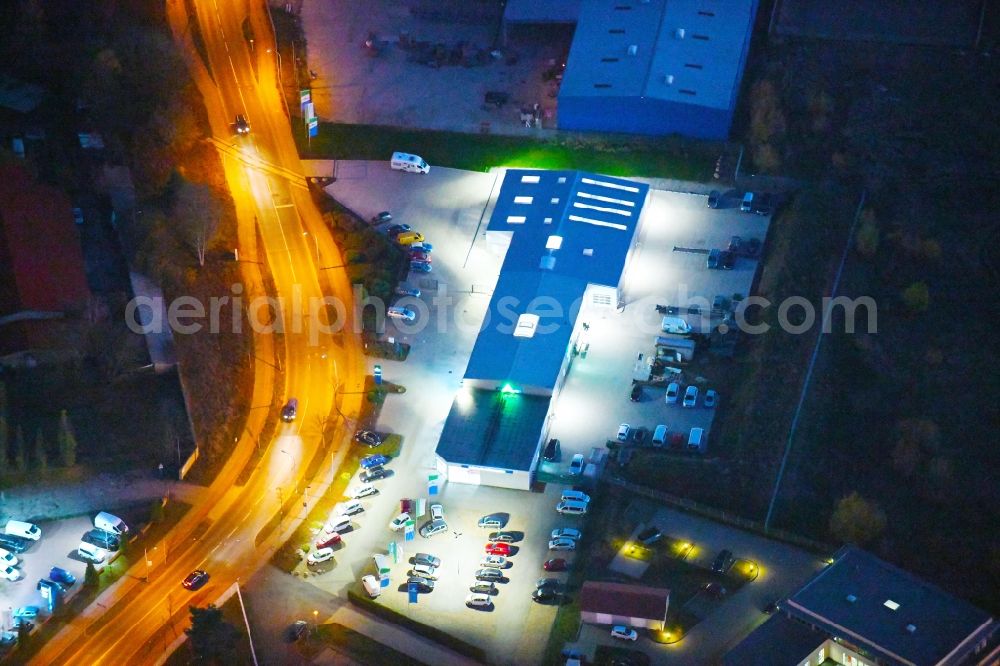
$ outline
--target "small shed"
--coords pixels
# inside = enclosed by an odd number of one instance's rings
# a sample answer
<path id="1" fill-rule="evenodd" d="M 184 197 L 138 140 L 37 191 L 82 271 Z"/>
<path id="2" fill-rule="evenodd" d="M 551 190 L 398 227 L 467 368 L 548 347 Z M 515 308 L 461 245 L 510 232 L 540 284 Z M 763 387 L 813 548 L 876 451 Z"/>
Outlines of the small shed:
<path id="1" fill-rule="evenodd" d="M 647 586 L 618 583 L 587 581 L 583 586 L 580 597 L 581 617 L 584 622 L 603 625 L 616 625 L 621 624 L 660 631 L 664 629 L 669 603 L 670 590 L 665 588 L 652 588 Z"/>

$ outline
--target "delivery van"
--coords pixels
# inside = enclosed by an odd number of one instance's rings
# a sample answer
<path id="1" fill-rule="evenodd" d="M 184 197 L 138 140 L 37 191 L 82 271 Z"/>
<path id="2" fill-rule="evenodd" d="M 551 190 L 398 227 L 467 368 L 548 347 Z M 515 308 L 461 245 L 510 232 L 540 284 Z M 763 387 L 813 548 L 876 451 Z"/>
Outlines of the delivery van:
<path id="1" fill-rule="evenodd" d="M 391 169 L 414 173 L 420 173 L 425 174 L 429 173 L 429 165 L 419 156 L 401 152 L 393 152 L 391 159 Z"/>
<path id="2" fill-rule="evenodd" d="M 118 535 L 125 534 L 130 530 L 121 518 L 105 512 L 100 512 L 94 519 L 94 526 L 98 529 Z"/>
<path id="3" fill-rule="evenodd" d="M 704 428 L 691 428 L 688 441 L 688 449 L 693 451 L 704 452 L 705 441 L 704 440 Z"/>
<path id="4" fill-rule="evenodd" d="M 37 525 L 21 521 L 14 520 L 10 520 L 6 523 L 5 530 L 5 534 L 13 535 L 30 540 L 38 541 L 41 536 L 41 530 Z"/>
<path id="5" fill-rule="evenodd" d="M 655 446 L 662 446 L 665 442 L 667 434 L 667 429 L 666 425 L 661 424 L 656 427 L 653 434 L 652 439 L 652 444 Z"/>

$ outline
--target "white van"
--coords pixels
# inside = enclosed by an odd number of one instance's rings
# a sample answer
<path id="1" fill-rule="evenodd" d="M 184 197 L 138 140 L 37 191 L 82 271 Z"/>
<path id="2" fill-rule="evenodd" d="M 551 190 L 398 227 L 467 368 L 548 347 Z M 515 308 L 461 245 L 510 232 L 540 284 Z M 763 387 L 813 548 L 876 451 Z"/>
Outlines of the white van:
<path id="1" fill-rule="evenodd" d="M 391 160 L 391 168 L 395 170 L 400 170 L 413 173 L 421 173 L 425 174 L 429 173 L 429 165 L 419 156 L 401 152 L 393 152 Z"/>
<path id="2" fill-rule="evenodd" d="M 41 530 L 37 525 L 21 521 L 11 520 L 6 523 L 5 529 L 5 533 L 36 541 L 40 540 L 41 534 Z"/>
<path id="3" fill-rule="evenodd" d="M 121 518 L 105 512 L 100 512 L 94 519 L 94 526 L 98 529 L 118 535 L 126 534 L 130 529 Z"/>
<path id="4" fill-rule="evenodd" d="M 688 441 L 688 449 L 692 450 L 696 450 L 700 452 L 704 452 L 704 429 L 696 427 L 697 428 L 691 428 Z"/>
<path id="5" fill-rule="evenodd" d="M 581 491 L 569 489 L 562 491 L 561 497 L 561 501 L 573 501 L 585 503 L 589 503 L 590 497 Z"/>
<path id="6" fill-rule="evenodd" d="M 106 558 L 108 552 L 100 548 L 89 543 L 81 541 L 78 547 L 77 552 L 80 557 L 94 563 L 102 563 Z"/>
<path id="7" fill-rule="evenodd" d="M 667 434 L 667 429 L 666 425 L 661 424 L 656 427 L 653 434 L 652 439 L 652 444 L 658 446 L 662 446 L 665 442 Z"/>
<path id="8" fill-rule="evenodd" d="M 563 515 L 584 515 L 587 511 L 588 504 L 587 503 L 574 500 L 560 501 L 556 507 L 557 512 Z"/>

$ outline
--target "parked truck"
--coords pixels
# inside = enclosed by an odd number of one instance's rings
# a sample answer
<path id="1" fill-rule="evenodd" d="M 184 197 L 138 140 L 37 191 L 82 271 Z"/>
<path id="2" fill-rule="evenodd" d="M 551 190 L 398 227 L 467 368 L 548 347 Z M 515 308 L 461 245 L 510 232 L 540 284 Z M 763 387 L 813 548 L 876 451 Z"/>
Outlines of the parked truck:
<path id="1" fill-rule="evenodd" d="M 660 349 L 672 350 L 678 352 L 685 361 L 691 361 L 694 356 L 696 345 L 694 339 L 671 336 L 657 336 L 655 340 L 655 344 L 658 349 L 658 354 Z"/>

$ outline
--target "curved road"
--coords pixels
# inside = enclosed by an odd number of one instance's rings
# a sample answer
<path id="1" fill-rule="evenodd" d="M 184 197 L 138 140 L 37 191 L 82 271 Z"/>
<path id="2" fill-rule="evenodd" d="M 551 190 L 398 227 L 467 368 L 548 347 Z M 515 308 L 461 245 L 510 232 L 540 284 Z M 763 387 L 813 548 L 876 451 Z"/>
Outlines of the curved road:
<path id="1" fill-rule="evenodd" d="M 259 360 L 275 344 L 285 375 L 285 395 L 299 398 L 298 418 L 291 424 L 281 424 L 247 484 L 235 488 L 234 481 L 254 449 L 266 409 L 254 411 L 231 459 L 210 490 L 208 502 L 192 509 L 166 538 L 148 553 L 149 565 L 141 561 L 41 649 L 32 664 L 153 664 L 189 624 L 188 605 L 213 603 L 240 578 L 246 579 L 270 557 L 281 538 L 321 495 L 345 449 L 348 434 L 339 415 L 358 413 L 365 371 L 358 338 L 347 325 L 342 333 L 329 330 L 326 308 L 310 308 L 310 303 L 326 294 L 351 307 L 351 286 L 343 269 L 319 270 L 344 263 L 308 193 L 277 84 L 277 66 L 269 21 L 262 1 L 195 0 L 196 16 L 208 55 L 208 70 L 194 48 L 183 0 L 167 0 L 167 13 L 176 38 L 184 47 L 192 74 L 203 96 L 214 139 L 220 150 L 240 225 L 240 250 L 245 282 L 253 283 L 258 261 L 267 260 L 283 309 L 284 336 L 255 335 L 255 352 Z M 258 362 L 253 395 L 271 403 L 282 396 L 272 396 L 273 369 L 267 361 Z M 180 580 L 196 567 L 209 571 L 211 580 L 195 594 L 180 587 Z M 234 137 L 231 124 L 238 113 L 247 116 L 253 132 L 247 137 Z M 243 22 L 249 16 L 256 39 L 254 52 L 243 39 Z M 263 246 L 257 248 L 256 220 Z"/>

